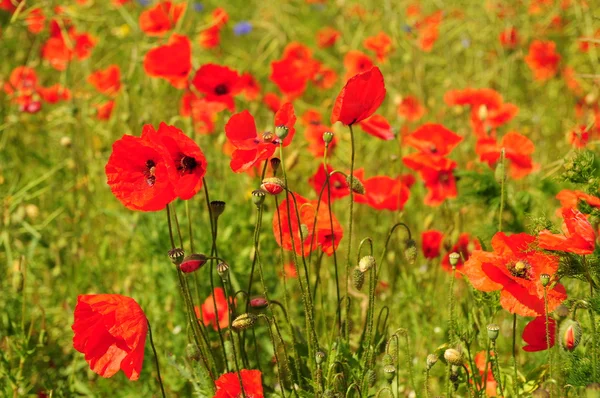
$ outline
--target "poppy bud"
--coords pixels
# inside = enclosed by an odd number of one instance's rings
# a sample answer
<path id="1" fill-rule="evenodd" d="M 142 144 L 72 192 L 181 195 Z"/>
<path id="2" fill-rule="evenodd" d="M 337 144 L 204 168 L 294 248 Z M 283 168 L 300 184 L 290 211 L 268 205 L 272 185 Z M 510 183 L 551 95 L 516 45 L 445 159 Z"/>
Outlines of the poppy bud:
<path id="1" fill-rule="evenodd" d="M 365 256 L 360 259 L 359 264 L 358 266 L 361 272 L 364 273 L 368 271 L 376 265 L 376 261 L 374 257 L 369 255 L 370 256 Z"/>
<path id="2" fill-rule="evenodd" d="M 245 313 L 234 319 L 235 320 L 231 323 L 231 327 L 232 327 L 238 331 L 244 330 L 253 327 L 255 323 L 257 318 L 255 315 L 249 313 Z"/>
<path id="3" fill-rule="evenodd" d="M 561 344 L 564 349 L 568 351 L 573 351 L 577 347 L 581 340 L 582 334 L 582 329 L 580 325 L 577 321 L 571 320 L 565 320 L 560 328 Z"/>
<path id="4" fill-rule="evenodd" d="M 347 181 L 348 186 L 350 186 L 353 192 L 359 194 L 365 194 L 365 189 L 363 183 L 355 177 L 352 177 L 348 175 L 346 178 L 346 183 Z"/>
<path id="5" fill-rule="evenodd" d="M 560 304 L 554 311 L 557 316 L 562 319 L 566 318 L 569 314 L 569 312 L 570 312 L 568 307 L 562 304 Z"/>
<path id="6" fill-rule="evenodd" d="M 301 224 L 300 227 L 301 239 L 306 239 L 308 235 L 309 231 L 308 226 L 305 224 Z"/>
<path id="7" fill-rule="evenodd" d="M 394 378 L 396 373 L 396 369 L 394 365 L 385 365 L 383 369 L 384 375 L 387 382 L 390 383 L 392 382 Z"/>
<path id="8" fill-rule="evenodd" d="M 201 254 L 192 254 L 185 257 L 179 266 L 182 272 L 186 273 L 190 273 L 195 271 L 205 264 L 207 259 L 205 255 Z"/>
<path id="9" fill-rule="evenodd" d="M 317 351 L 315 355 L 315 360 L 317 364 L 318 365 L 319 365 L 325 360 L 326 356 L 326 354 L 322 351 Z"/>
<path id="10" fill-rule="evenodd" d="M 255 297 L 250 299 L 250 305 L 252 308 L 259 309 L 263 309 L 267 307 L 269 303 L 265 297 L 261 296 L 257 296 Z"/>
<path id="11" fill-rule="evenodd" d="M 364 274 L 358 267 L 356 267 L 353 272 L 353 285 L 357 290 L 361 290 L 363 286 L 364 282 L 365 279 Z"/>
<path id="12" fill-rule="evenodd" d="M 323 137 L 322 137 L 325 144 L 330 144 L 332 141 L 334 136 L 335 135 L 331 132 L 328 131 L 323 133 Z"/>
<path id="13" fill-rule="evenodd" d="M 500 328 L 497 324 L 489 324 L 487 327 L 488 337 L 491 341 L 495 341 L 498 337 Z"/>
<path id="14" fill-rule="evenodd" d="M 409 264 L 414 264 L 414 263 L 416 259 L 418 250 L 417 249 L 416 243 L 413 239 L 409 239 L 407 240 L 406 240 L 405 257 Z"/>
<path id="15" fill-rule="evenodd" d="M 266 194 L 267 192 L 262 189 L 259 189 L 252 191 L 252 200 L 255 205 L 260 208 L 263 204 L 265 200 Z"/>
<path id="16" fill-rule="evenodd" d="M 221 278 L 224 282 L 226 280 L 229 272 L 229 266 L 227 263 L 223 262 L 219 263 L 216 268 L 218 274 Z"/>
<path id="17" fill-rule="evenodd" d="M 376 377 L 376 372 L 371 369 L 370 368 L 367 372 L 367 378 L 369 387 L 374 387 L 375 384 L 377 380 Z"/>
<path id="18" fill-rule="evenodd" d="M 394 362 L 392 355 L 386 353 L 383 357 L 382 362 L 384 366 L 388 365 L 392 365 Z"/>
<path id="19" fill-rule="evenodd" d="M 180 265 L 183 260 L 185 256 L 184 250 L 180 248 L 176 248 L 169 250 L 168 255 L 171 260 L 175 265 Z"/>
<path id="20" fill-rule="evenodd" d="M 275 131 L 276 136 L 280 139 L 282 140 L 286 138 L 289 132 L 289 128 L 288 127 L 284 125 L 279 125 L 281 126 L 276 126 Z"/>
<path id="21" fill-rule="evenodd" d="M 23 289 L 24 285 L 24 277 L 22 271 L 18 271 L 13 274 L 12 284 L 13 288 L 16 293 L 21 293 Z"/>
<path id="22" fill-rule="evenodd" d="M 199 361 L 201 357 L 201 354 L 199 350 L 196 345 L 192 344 L 188 344 L 186 347 L 186 355 L 188 359 L 195 361 Z"/>
<path id="23" fill-rule="evenodd" d="M 540 280 L 543 287 L 546 287 L 550 282 L 550 275 L 548 274 L 541 274 L 540 276 Z"/>
<path id="24" fill-rule="evenodd" d="M 496 166 L 494 174 L 494 177 L 497 183 L 501 184 L 502 182 L 506 180 L 506 175 L 505 168 L 504 164 L 500 161 Z"/>
<path id="25" fill-rule="evenodd" d="M 212 214 L 213 218 L 217 218 L 224 212 L 226 203 L 222 201 L 211 201 L 210 204 Z"/>
<path id="26" fill-rule="evenodd" d="M 450 348 L 444 351 L 444 359 L 445 357 L 446 361 L 453 365 L 457 366 L 461 366 L 463 364 L 463 360 L 462 355 L 459 351 L 455 349 Z"/>
<path id="27" fill-rule="evenodd" d="M 281 163 L 281 161 L 279 158 L 275 157 L 274 157 L 270 159 L 270 164 L 274 174 L 276 174 Z"/>
<path id="28" fill-rule="evenodd" d="M 453 268 L 457 266 L 459 259 L 460 261 L 460 254 L 456 252 L 453 252 L 449 254 L 449 261 L 451 265 Z"/>
<path id="29" fill-rule="evenodd" d="M 426 359 L 426 362 L 427 370 L 430 370 L 438 361 L 438 357 L 434 354 L 429 354 Z"/>
<path id="30" fill-rule="evenodd" d="M 261 188 L 267 192 L 272 195 L 277 195 L 285 189 L 285 185 L 284 181 L 279 178 L 275 177 L 269 177 L 262 180 Z"/>

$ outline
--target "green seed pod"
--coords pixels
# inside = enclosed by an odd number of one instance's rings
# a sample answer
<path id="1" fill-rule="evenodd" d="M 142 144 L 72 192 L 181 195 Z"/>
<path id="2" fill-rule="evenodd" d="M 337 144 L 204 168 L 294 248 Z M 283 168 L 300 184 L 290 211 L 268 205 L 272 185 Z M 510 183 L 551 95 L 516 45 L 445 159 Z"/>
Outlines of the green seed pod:
<path id="1" fill-rule="evenodd" d="M 328 131 L 323 133 L 323 140 L 325 143 L 326 144 L 330 144 L 332 141 L 334 136 L 335 135 L 331 132 Z"/>
<path id="2" fill-rule="evenodd" d="M 455 267 L 458 263 L 460 259 L 460 254 L 456 252 L 453 252 L 449 254 L 449 261 L 452 267 Z"/>
<path id="3" fill-rule="evenodd" d="M 551 278 L 549 274 L 541 274 L 540 277 L 540 281 L 543 287 L 547 287 L 550 282 Z"/>
<path id="4" fill-rule="evenodd" d="M 391 365 L 385 365 L 383 369 L 385 379 L 390 385 L 394 378 L 396 373 L 396 369 L 395 366 Z"/>
<path id="5" fill-rule="evenodd" d="M 416 242 L 412 239 L 408 239 L 406 242 L 406 246 L 404 254 L 406 259 L 409 263 L 410 264 L 414 264 L 415 261 L 418 253 Z"/>
<path id="6" fill-rule="evenodd" d="M 351 187 L 351 188 L 354 193 L 361 194 L 365 194 L 365 189 L 363 183 L 355 177 L 350 178 L 352 177 L 349 175 L 346 177 L 346 181 L 349 187 Z"/>
<path id="7" fill-rule="evenodd" d="M 326 354 L 322 351 L 319 351 L 315 353 L 315 358 L 317 365 L 323 364 L 322 363 L 325 359 L 326 358 Z"/>
<path id="8" fill-rule="evenodd" d="M 267 192 L 265 190 L 261 189 L 257 189 L 257 190 L 252 191 L 252 200 L 255 205 L 259 208 L 262 206 L 265 200 Z"/>
<path id="9" fill-rule="evenodd" d="M 289 128 L 288 127 L 284 125 L 279 125 L 281 126 L 276 126 L 275 130 L 275 134 L 279 139 L 284 140 L 287 136 L 289 132 Z"/>
<path id="10" fill-rule="evenodd" d="M 227 263 L 223 262 L 222 262 L 217 265 L 217 272 L 223 281 L 226 281 L 229 271 L 229 266 Z"/>
<path id="11" fill-rule="evenodd" d="M 496 324 L 491 324 L 487 326 L 488 337 L 491 341 L 495 341 L 497 338 L 499 334 L 500 327 Z"/>
<path id="12" fill-rule="evenodd" d="M 355 267 L 353 273 L 353 285 L 356 289 L 360 291 L 362 288 L 364 284 L 365 278 L 364 273 L 360 271 L 359 267 Z"/>
<path id="13" fill-rule="evenodd" d="M 172 262 L 176 265 L 180 265 L 183 260 L 185 256 L 185 253 L 183 249 L 179 248 L 175 248 L 170 250 L 169 249 L 168 255 Z"/>

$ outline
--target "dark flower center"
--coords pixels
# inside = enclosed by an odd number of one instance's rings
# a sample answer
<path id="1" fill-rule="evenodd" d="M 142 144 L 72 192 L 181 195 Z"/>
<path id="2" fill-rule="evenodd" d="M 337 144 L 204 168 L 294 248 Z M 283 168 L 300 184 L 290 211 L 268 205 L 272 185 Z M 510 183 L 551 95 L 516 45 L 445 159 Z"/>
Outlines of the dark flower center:
<path id="1" fill-rule="evenodd" d="M 214 90 L 215 94 L 220 95 L 225 95 L 229 93 L 229 88 L 224 84 L 220 84 L 216 86 Z"/>
<path id="2" fill-rule="evenodd" d="M 450 178 L 450 174 L 447 172 L 441 172 L 438 177 L 438 181 L 443 184 L 449 182 Z"/>
<path id="3" fill-rule="evenodd" d="M 177 168 L 182 174 L 186 173 L 190 173 L 194 171 L 194 170 L 197 166 L 198 165 L 196 159 L 193 157 L 187 156 L 185 155 L 181 158 L 179 166 Z"/>
<path id="4" fill-rule="evenodd" d="M 438 152 L 438 150 L 436 146 L 432 144 L 430 147 L 430 152 L 434 154 Z"/>
<path id="5" fill-rule="evenodd" d="M 508 264 L 507 266 L 508 271 L 515 277 L 524 279 L 531 280 L 530 272 L 531 268 L 531 265 L 525 261 L 521 260 Z"/>
<path id="6" fill-rule="evenodd" d="M 147 160 L 145 165 L 146 167 L 146 171 L 145 169 L 144 174 L 146 178 L 146 182 L 148 186 L 152 186 L 155 184 L 156 180 L 155 173 L 156 165 L 154 161 L 150 159 L 148 160 Z"/>

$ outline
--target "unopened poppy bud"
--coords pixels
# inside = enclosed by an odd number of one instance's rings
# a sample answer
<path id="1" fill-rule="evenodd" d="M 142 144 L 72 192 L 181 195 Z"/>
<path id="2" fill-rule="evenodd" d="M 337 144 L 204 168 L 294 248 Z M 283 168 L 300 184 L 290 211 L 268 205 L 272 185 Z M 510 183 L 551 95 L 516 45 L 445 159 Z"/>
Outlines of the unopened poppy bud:
<path id="1" fill-rule="evenodd" d="M 376 261 L 374 257 L 369 255 L 370 256 L 365 256 L 360 259 L 359 264 L 358 266 L 361 272 L 364 273 L 368 271 L 376 265 Z"/>
<path id="2" fill-rule="evenodd" d="M 279 158 L 275 157 L 274 157 L 270 159 L 270 164 L 274 174 L 276 174 L 278 170 L 281 163 L 281 161 Z"/>
<path id="3" fill-rule="evenodd" d="M 545 287 L 550 283 L 550 279 L 551 279 L 549 274 L 541 274 L 540 276 L 540 280 L 543 287 Z"/>
<path id="4" fill-rule="evenodd" d="M 573 351 L 579 344 L 581 340 L 582 334 L 582 329 L 580 325 L 577 321 L 571 320 L 565 320 L 560 329 L 561 344 L 563 348 L 568 351 Z"/>
<path id="5" fill-rule="evenodd" d="M 323 133 L 323 137 L 322 137 L 325 144 L 330 144 L 332 141 L 334 136 L 335 135 L 331 132 L 328 131 Z"/>
<path id="6" fill-rule="evenodd" d="M 363 271 L 362 273 L 358 267 L 356 267 L 353 272 L 353 285 L 357 290 L 361 290 L 364 284 L 365 277 Z"/>
<path id="7" fill-rule="evenodd" d="M 18 271 L 13 274 L 13 276 L 12 283 L 14 291 L 17 293 L 21 293 L 23 289 L 24 285 L 24 277 L 22 272 Z"/>
<path id="8" fill-rule="evenodd" d="M 488 338 L 492 341 L 494 341 L 498 338 L 499 334 L 500 327 L 496 324 L 489 324 L 487 327 Z"/>
<path id="9" fill-rule="evenodd" d="M 234 320 L 231 324 L 232 327 L 238 331 L 239 331 L 253 327 L 255 323 L 257 318 L 255 315 L 249 313 L 245 313 L 234 319 Z"/>
<path id="10" fill-rule="evenodd" d="M 326 354 L 322 351 L 317 351 L 315 355 L 315 360 L 317 364 L 318 365 L 322 364 L 322 363 L 325 359 L 326 358 Z"/>
<path id="11" fill-rule="evenodd" d="M 452 267 L 456 267 L 460 259 L 460 254 L 456 252 L 453 252 L 449 254 L 449 261 Z"/>
<path id="12" fill-rule="evenodd" d="M 224 212 L 226 203 L 222 201 L 211 201 L 210 204 L 212 215 L 215 218 L 217 218 Z"/>
<path id="13" fill-rule="evenodd" d="M 359 179 L 355 177 L 350 178 L 352 177 L 349 174 L 346 178 L 346 181 L 349 187 L 351 187 L 351 188 L 354 193 L 361 194 L 365 194 L 365 189 L 363 184 Z"/>
<path id="14" fill-rule="evenodd" d="M 308 226 L 305 224 L 301 224 L 300 227 L 301 239 L 306 239 L 308 235 L 309 231 Z"/>
<path id="15" fill-rule="evenodd" d="M 478 118 L 483 121 L 487 119 L 488 115 L 488 109 L 486 105 L 481 105 L 478 109 Z"/>
<path id="16" fill-rule="evenodd" d="M 463 360 L 462 355 L 459 351 L 455 349 L 450 348 L 444 351 L 444 357 L 451 365 L 460 366 L 463 364 Z"/>
<path id="17" fill-rule="evenodd" d="M 406 259 L 409 263 L 410 264 L 414 264 L 415 261 L 417 256 L 418 251 L 417 249 L 416 242 L 412 239 L 408 239 L 406 242 L 406 246 L 404 254 Z"/>
<path id="18" fill-rule="evenodd" d="M 185 257 L 179 266 L 182 272 L 186 273 L 190 273 L 195 271 L 205 264 L 207 259 L 204 254 L 192 254 Z"/>
<path id="19" fill-rule="evenodd" d="M 265 200 L 267 192 L 265 190 L 261 189 L 257 189 L 257 190 L 252 191 L 252 200 L 254 204 L 258 207 L 262 206 Z"/>
<path id="20" fill-rule="evenodd" d="M 269 177 L 262 180 L 261 188 L 271 195 L 277 195 L 285 189 L 285 185 L 284 181 L 279 178 L 275 177 Z"/>
<path id="21" fill-rule="evenodd" d="M 180 248 L 176 248 L 169 250 L 168 255 L 171 260 L 175 265 L 180 265 L 183 260 L 185 256 L 184 250 Z"/>
<path id="22" fill-rule="evenodd" d="M 201 354 L 199 350 L 195 344 L 188 344 L 186 347 L 186 355 L 188 359 L 195 361 L 199 361 L 201 357 Z"/>
<path id="23" fill-rule="evenodd" d="M 226 280 L 229 272 L 229 266 L 227 263 L 223 262 L 219 263 L 216 268 L 218 274 L 221 278 L 224 282 Z"/>
<path id="24" fill-rule="evenodd" d="M 385 365 L 383 369 L 384 375 L 387 382 L 390 383 L 392 382 L 395 376 L 396 372 L 396 368 L 395 366 L 390 364 L 391 365 Z"/>
<path id="25" fill-rule="evenodd" d="M 252 308 L 259 309 L 263 309 L 267 307 L 269 303 L 267 299 L 265 297 L 261 296 L 257 296 L 250 299 L 250 305 Z"/>
<path id="26" fill-rule="evenodd" d="M 541 387 L 540 387 L 533 391 L 532 396 L 534 398 L 548 398 L 550 397 L 550 393 L 545 389 Z"/>
<path id="27" fill-rule="evenodd" d="M 439 358 L 434 354 L 429 354 L 426 359 L 426 362 L 427 370 L 429 370 L 437 363 Z"/>
<path id="28" fill-rule="evenodd" d="M 554 311 L 556 315 L 562 319 L 566 318 L 569 314 L 570 311 L 568 307 L 563 304 L 560 304 Z"/>
<path id="29" fill-rule="evenodd" d="M 497 183 L 502 184 L 506 179 L 506 175 L 504 163 L 500 161 L 496 166 L 494 174 L 494 177 Z"/>
<path id="30" fill-rule="evenodd" d="M 370 368 L 367 372 L 367 378 L 369 387 L 374 387 L 375 384 L 377 380 L 375 371 L 371 369 Z"/>
<path id="31" fill-rule="evenodd" d="M 289 132 L 289 128 L 288 127 L 284 125 L 279 125 L 281 126 L 276 126 L 275 131 L 276 136 L 280 139 L 282 140 L 286 138 Z"/>

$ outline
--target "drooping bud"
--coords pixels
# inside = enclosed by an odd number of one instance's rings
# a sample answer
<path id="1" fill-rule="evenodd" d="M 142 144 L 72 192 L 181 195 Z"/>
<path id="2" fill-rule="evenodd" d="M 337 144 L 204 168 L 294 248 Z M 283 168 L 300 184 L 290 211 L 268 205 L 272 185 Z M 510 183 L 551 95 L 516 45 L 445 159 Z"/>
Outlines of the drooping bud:
<path id="1" fill-rule="evenodd" d="M 345 373 L 337 373 L 333 375 L 333 386 L 335 390 L 339 392 L 346 391 L 346 380 L 344 374 Z"/>
<path id="2" fill-rule="evenodd" d="M 231 324 L 231 327 L 238 331 L 244 330 L 253 327 L 257 319 L 258 318 L 254 315 L 250 313 L 245 313 L 235 318 Z"/>
<path id="3" fill-rule="evenodd" d="M 265 200 L 267 192 L 265 190 L 261 189 L 257 189 L 257 190 L 252 191 L 252 200 L 255 205 L 260 208 L 263 204 Z"/>
<path id="4" fill-rule="evenodd" d="M 277 195 L 285 189 L 285 185 L 284 181 L 279 178 L 275 177 L 269 177 L 262 180 L 261 188 L 268 193 L 272 195 Z"/>
<path id="5" fill-rule="evenodd" d="M 487 327 L 488 337 L 491 341 L 495 341 L 498 337 L 500 328 L 497 324 L 489 324 Z"/>
<path id="6" fill-rule="evenodd" d="M 582 329 L 580 325 L 577 321 L 571 320 L 565 320 L 560 329 L 561 344 L 563 348 L 568 351 L 573 351 L 579 344 L 581 340 L 582 334 Z"/>
<path id="7" fill-rule="evenodd" d="M 301 239 L 306 239 L 309 233 L 309 229 L 307 225 L 305 224 L 301 224 L 300 227 Z"/>
<path id="8" fill-rule="evenodd" d="M 377 380 L 375 371 L 371 369 L 370 368 L 367 372 L 367 378 L 369 387 L 374 387 Z"/>
<path id="9" fill-rule="evenodd" d="M 396 372 L 396 367 L 393 365 L 385 365 L 383 369 L 384 375 L 387 382 L 390 383 L 392 382 L 395 376 Z"/>
<path id="10" fill-rule="evenodd" d="M 327 145 L 331 143 L 333 139 L 334 135 L 332 132 L 331 132 L 328 131 L 323 133 L 323 140 L 325 143 Z"/>
<path id="11" fill-rule="evenodd" d="M 364 284 L 365 277 L 363 271 L 362 273 L 358 267 L 355 267 L 353 273 L 353 285 L 357 290 L 361 290 Z"/>
<path id="12" fill-rule="evenodd" d="M 556 315 L 562 319 L 566 318 L 569 315 L 570 311 L 568 307 L 563 304 L 560 304 L 554 311 Z"/>
<path id="13" fill-rule="evenodd" d="M 287 136 L 289 132 L 289 128 L 285 125 L 275 126 L 275 134 L 280 140 L 284 140 Z"/>
<path id="14" fill-rule="evenodd" d="M 270 159 L 270 164 L 274 174 L 275 176 L 277 172 L 281 163 L 281 161 L 279 158 L 275 157 L 274 157 Z"/>
<path id="15" fill-rule="evenodd" d="M 322 351 L 317 351 L 315 355 L 315 360 L 317 364 L 318 365 L 322 364 L 326 357 L 326 354 Z"/>
<path id="16" fill-rule="evenodd" d="M 180 248 L 176 248 L 169 250 L 168 255 L 171 260 L 175 265 L 180 265 L 183 260 L 185 256 L 184 250 Z"/>
<path id="17" fill-rule="evenodd" d="M 262 309 L 266 308 L 269 304 L 268 300 L 263 296 L 257 296 L 250 299 L 250 306 L 253 308 L 258 309 Z"/>
<path id="18" fill-rule="evenodd" d="M 182 272 L 186 273 L 190 273 L 195 271 L 205 264 L 207 260 L 206 256 L 203 254 L 199 254 L 195 253 L 185 257 L 179 266 Z"/>
<path id="19" fill-rule="evenodd" d="M 220 276 L 223 281 L 226 281 L 229 271 L 229 266 L 227 263 L 223 262 L 221 262 L 216 267 L 218 275 Z"/>
<path id="20" fill-rule="evenodd" d="M 226 203 L 223 201 L 211 201 L 210 204 L 212 214 L 213 218 L 217 218 L 224 212 Z"/>
<path id="21" fill-rule="evenodd" d="M 376 265 L 376 261 L 374 257 L 369 255 L 361 258 L 358 265 L 359 268 L 362 273 L 366 273 L 368 271 Z"/>
<path id="22" fill-rule="evenodd" d="M 349 174 L 346 178 L 346 181 L 349 187 L 351 187 L 351 188 L 354 193 L 361 194 L 365 194 L 365 189 L 363 184 L 359 179 L 355 177 L 350 178 L 352 177 Z"/>
<path id="23" fill-rule="evenodd" d="M 456 252 L 453 252 L 449 254 L 449 261 L 452 267 L 456 267 L 460 259 L 460 254 Z"/>
<path id="24" fill-rule="evenodd" d="M 412 239 L 407 239 L 409 240 L 406 240 L 405 257 L 409 264 L 414 264 L 415 261 L 418 253 L 416 242 Z"/>
<path id="25" fill-rule="evenodd" d="M 439 358 L 434 354 L 429 354 L 426 359 L 426 362 L 427 370 L 429 370 L 437 363 Z"/>
<path id="26" fill-rule="evenodd" d="M 392 355 L 385 353 L 382 359 L 382 362 L 384 366 L 388 365 L 392 365 L 394 363 L 394 359 L 393 359 Z"/>
<path id="27" fill-rule="evenodd" d="M 462 355 L 458 350 L 451 348 L 448 349 L 444 351 L 444 357 L 451 365 L 460 366 L 463 364 L 463 360 Z"/>
<path id="28" fill-rule="evenodd" d="M 543 287 L 549 286 L 547 285 L 549 284 L 551 278 L 549 274 L 541 274 L 540 276 L 540 280 Z"/>

